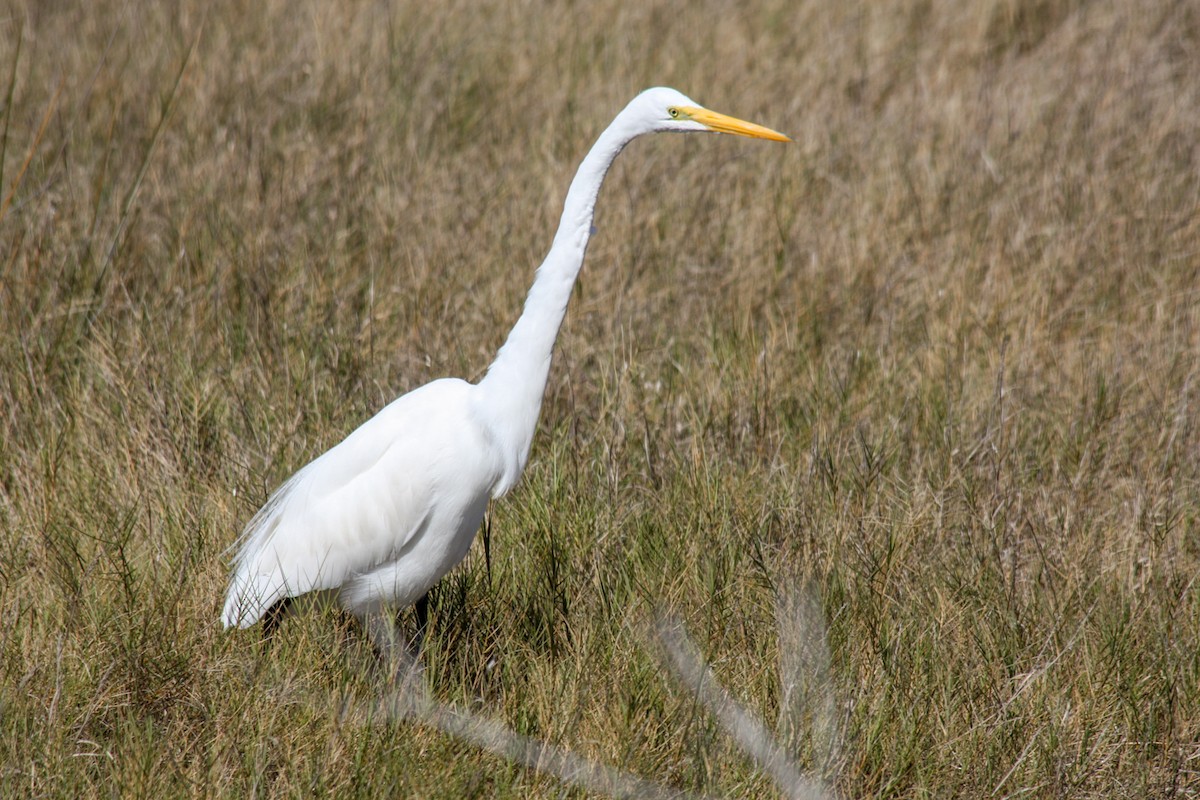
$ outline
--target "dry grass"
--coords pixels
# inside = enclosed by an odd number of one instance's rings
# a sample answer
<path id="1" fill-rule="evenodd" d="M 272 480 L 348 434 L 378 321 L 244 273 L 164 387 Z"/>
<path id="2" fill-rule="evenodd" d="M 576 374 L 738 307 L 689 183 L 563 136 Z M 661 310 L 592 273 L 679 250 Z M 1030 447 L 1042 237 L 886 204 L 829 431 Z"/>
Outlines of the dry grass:
<path id="1" fill-rule="evenodd" d="M 572 4 L 363 2 L 8 2 L 0 15 L 0 527 L 0 794 L 7 796 L 560 796 L 562 784 L 421 724 L 349 725 L 344 704 L 377 693 L 371 654 L 318 611 L 290 620 L 271 653 L 216 622 L 227 570 L 221 553 L 273 485 L 400 392 L 446 373 L 478 378 L 516 315 L 577 160 L 615 110 L 645 85 L 672 84 L 705 103 L 794 134 L 792 148 L 705 137 L 663 137 L 635 144 L 618 163 L 601 200 L 596 237 L 562 336 L 530 468 L 520 488 L 494 508 L 492 576 L 477 551 L 441 588 L 426 660 L 433 696 L 575 753 L 688 792 L 757 797 L 772 784 L 663 669 L 645 639 L 654 608 L 680 614 L 725 687 L 778 729 L 806 770 L 823 764 L 844 796 L 1170 797 L 1200 794 L 1200 95 L 1200 6 L 1192 2 L 1029 0 Z M 828 660 L 774 624 L 779 593 L 800 583 L 815 588 L 828 630 Z M 830 702 L 838 724 L 818 724 Z"/>

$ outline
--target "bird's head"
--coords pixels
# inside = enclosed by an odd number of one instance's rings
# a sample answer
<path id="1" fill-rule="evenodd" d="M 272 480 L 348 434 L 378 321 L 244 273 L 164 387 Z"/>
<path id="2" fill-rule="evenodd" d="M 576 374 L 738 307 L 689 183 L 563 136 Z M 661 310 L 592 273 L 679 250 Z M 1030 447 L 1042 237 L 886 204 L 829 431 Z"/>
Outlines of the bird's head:
<path id="1" fill-rule="evenodd" d="M 725 133 L 776 141 L 791 142 L 790 138 L 781 133 L 759 125 L 722 114 L 705 108 L 676 90 L 664 87 L 657 87 L 642 92 L 629 105 L 627 111 L 635 116 L 636 124 L 644 126 L 646 132 L 694 132 Z"/>

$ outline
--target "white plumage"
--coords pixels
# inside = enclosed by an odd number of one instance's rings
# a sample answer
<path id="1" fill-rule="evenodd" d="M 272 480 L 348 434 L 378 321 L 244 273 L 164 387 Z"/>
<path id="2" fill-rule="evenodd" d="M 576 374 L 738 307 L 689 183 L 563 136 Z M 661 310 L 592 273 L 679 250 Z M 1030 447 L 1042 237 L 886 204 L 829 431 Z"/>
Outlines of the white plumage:
<path id="1" fill-rule="evenodd" d="M 500 497 L 516 483 L 527 461 L 556 337 L 590 237 L 595 203 L 606 172 L 623 147 L 636 136 L 657 131 L 720 132 L 785 141 L 783 134 L 706 110 L 673 89 L 657 88 L 639 94 L 612 122 L 585 157 L 569 189 L 551 250 L 539 269 L 522 314 L 484 378 L 477 385 L 453 378 L 434 381 L 396 399 L 341 442 L 290 477 L 249 522 L 237 545 L 222 621 L 226 627 L 250 627 L 280 600 L 317 591 L 332 592 L 343 607 L 362 618 L 386 605 L 403 607 L 414 603 L 464 558 L 481 523 L 489 497 Z"/>

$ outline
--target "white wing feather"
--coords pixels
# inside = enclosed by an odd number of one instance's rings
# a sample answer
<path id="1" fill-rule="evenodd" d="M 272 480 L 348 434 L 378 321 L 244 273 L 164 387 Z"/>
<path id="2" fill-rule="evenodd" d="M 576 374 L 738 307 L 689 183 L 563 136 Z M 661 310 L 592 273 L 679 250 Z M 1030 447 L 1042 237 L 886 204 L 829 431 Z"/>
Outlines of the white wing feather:
<path id="1" fill-rule="evenodd" d="M 318 590 L 337 589 L 398 560 L 421 535 L 452 537 L 462 534 L 463 524 L 432 526 L 435 502 L 453 512 L 455 506 L 473 506 L 480 495 L 484 502 L 495 480 L 496 464 L 470 406 L 471 385 L 455 379 L 435 381 L 397 399 L 327 452 L 306 465 L 280 487 L 248 524 L 239 541 L 232 580 L 221 619 L 226 626 L 252 626 L 277 600 Z"/>

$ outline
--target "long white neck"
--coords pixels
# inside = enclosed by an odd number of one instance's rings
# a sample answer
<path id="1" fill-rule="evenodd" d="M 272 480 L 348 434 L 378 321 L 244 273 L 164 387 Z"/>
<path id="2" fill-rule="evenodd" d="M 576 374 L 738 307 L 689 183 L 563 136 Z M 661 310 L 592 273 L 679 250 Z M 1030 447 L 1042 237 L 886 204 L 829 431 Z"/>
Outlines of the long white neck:
<path id="1" fill-rule="evenodd" d="M 569 188 L 559 226 L 548 254 L 538 270 L 521 314 L 484 378 L 478 384 L 481 413 L 490 425 L 505 459 L 503 474 L 493 491 L 494 496 L 500 496 L 515 484 L 527 461 L 539 414 L 555 342 L 578 274 L 582 266 L 591 232 L 596 201 L 606 173 L 618 154 L 641 131 L 632 131 L 621 113 L 604 131 L 582 162 Z"/>

